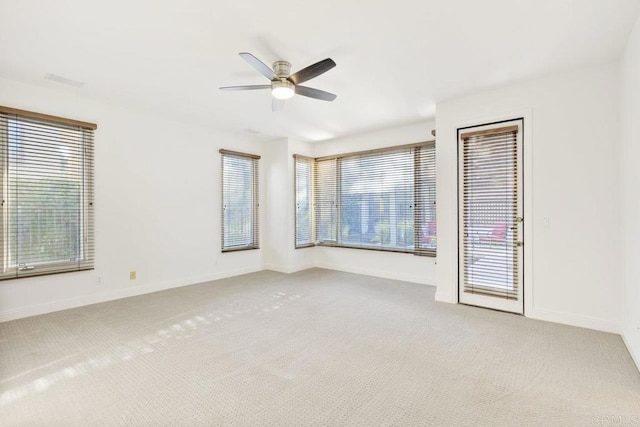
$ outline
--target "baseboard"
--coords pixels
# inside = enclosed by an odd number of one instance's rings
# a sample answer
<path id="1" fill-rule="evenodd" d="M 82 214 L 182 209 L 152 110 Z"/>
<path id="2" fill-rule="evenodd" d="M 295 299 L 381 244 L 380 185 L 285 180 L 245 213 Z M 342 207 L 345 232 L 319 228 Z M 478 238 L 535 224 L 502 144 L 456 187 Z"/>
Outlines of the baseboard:
<path id="1" fill-rule="evenodd" d="M 435 294 L 435 301 L 449 303 L 456 304 L 457 302 L 454 298 L 452 294 L 450 293 L 443 292 L 438 290 Z"/>
<path id="2" fill-rule="evenodd" d="M 526 317 L 541 320 L 573 326 L 613 333 L 620 334 L 622 330 L 622 323 L 591 317 L 558 312 L 550 310 L 533 308 L 529 313 L 525 313 Z"/>
<path id="3" fill-rule="evenodd" d="M 318 267 L 314 264 L 313 265 L 309 265 L 297 266 L 290 268 L 288 273 L 295 273 L 301 271 L 310 269 Z"/>
<path id="4" fill-rule="evenodd" d="M 264 267 L 265 270 L 273 271 L 283 273 L 289 273 L 289 268 L 285 266 L 274 264 L 265 264 Z"/>
<path id="5" fill-rule="evenodd" d="M 404 281 L 422 284 L 430 286 L 435 286 L 425 282 L 424 277 L 420 276 L 407 275 L 392 273 L 385 271 L 374 270 L 370 268 L 356 268 L 345 266 L 326 263 L 319 263 L 314 266 L 320 268 L 345 272 L 365 275 L 395 280 Z"/>
<path id="6" fill-rule="evenodd" d="M 146 285 L 123 288 L 100 294 L 81 296 L 8 310 L 0 312 L 0 323 L 4 322 L 44 314 L 104 302 L 185 286 L 261 271 L 263 268 L 246 268 L 212 275 L 187 278 L 173 281 L 169 281 Z M 313 265 L 290 268 L 273 264 L 265 264 L 264 269 L 276 271 L 288 274 L 314 267 L 329 269 L 410 282 L 421 283 L 421 278 L 406 275 L 390 274 L 383 272 L 361 269 L 350 269 L 337 266 L 323 265 L 319 266 Z"/>
<path id="7" fill-rule="evenodd" d="M 0 312 L 0 322 L 4 322 L 17 319 L 104 302 L 185 286 L 256 272 L 262 268 L 246 268 L 205 276 L 194 277 L 140 286 L 123 288 L 111 292 L 77 297 L 18 308 Z M 619 334 L 623 331 L 621 323 L 591 317 L 568 314 L 542 309 L 534 309 L 525 315 L 530 318 Z M 328 264 L 322 264 L 314 266 L 302 267 L 290 270 L 277 265 L 265 265 L 264 269 L 290 273 L 314 267 L 347 272 L 429 285 L 423 282 L 422 277 L 392 273 L 367 269 L 353 268 Z M 636 364 L 640 367 L 640 356 L 630 342 L 629 338 L 622 334 L 623 339 Z M 436 291 L 435 300 L 440 302 L 455 303 L 450 293 Z"/>
<path id="8" fill-rule="evenodd" d="M 622 338 L 629 352 L 639 371 L 640 371 L 640 340 L 634 345 L 631 337 L 631 333 L 625 330 L 621 335 Z"/>
<path id="9" fill-rule="evenodd" d="M 76 297 L 13 309 L 0 312 L 0 323 L 13 320 L 59 311 L 104 302 L 140 295 L 211 281 L 217 280 L 229 277 L 261 271 L 261 268 L 246 268 L 212 275 L 193 277 L 189 278 L 146 285 L 124 288 L 105 293 Z"/>
<path id="10" fill-rule="evenodd" d="M 311 265 L 297 266 L 290 267 L 273 264 L 265 264 L 263 269 L 277 272 L 289 274 L 308 269 L 316 267 L 315 265 Z"/>

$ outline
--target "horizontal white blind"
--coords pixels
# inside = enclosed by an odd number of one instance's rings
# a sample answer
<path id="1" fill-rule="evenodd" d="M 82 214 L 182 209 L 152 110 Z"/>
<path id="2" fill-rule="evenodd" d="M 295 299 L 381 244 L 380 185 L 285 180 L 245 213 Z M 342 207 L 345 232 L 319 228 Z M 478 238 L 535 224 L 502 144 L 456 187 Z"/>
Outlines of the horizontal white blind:
<path id="1" fill-rule="evenodd" d="M 414 149 L 402 150 L 338 158 L 340 182 L 339 219 L 339 236 L 340 244 L 346 246 L 413 251 L 414 237 Z"/>
<path id="2" fill-rule="evenodd" d="M 336 244 L 337 210 L 337 196 L 338 192 L 337 185 L 337 164 L 336 159 L 318 160 L 315 166 L 315 222 L 316 234 L 315 238 L 317 243 Z"/>
<path id="3" fill-rule="evenodd" d="M 431 142 L 344 155 L 316 160 L 314 189 L 315 193 L 316 243 L 326 245 L 435 255 L 436 244 L 435 211 L 435 144 Z"/>
<path id="4" fill-rule="evenodd" d="M 415 254 L 435 255 L 437 246 L 436 198 L 436 183 L 435 144 L 430 144 L 415 149 L 415 219 L 417 225 L 415 229 Z"/>
<path id="5" fill-rule="evenodd" d="M 513 126 L 463 135 L 463 203 L 464 285 L 464 292 L 495 296 L 510 299 L 518 299 L 518 281 L 517 236 L 516 229 L 518 208 L 517 203 L 518 168 L 517 127 Z"/>
<path id="6" fill-rule="evenodd" d="M 298 156 L 294 156 L 295 170 L 295 247 L 300 248 L 310 246 L 314 244 L 313 216 L 312 217 L 313 207 L 312 193 L 313 185 L 313 181 L 314 159 Z"/>
<path id="7" fill-rule="evenodd" d="M 222 166 L 222 252 L 249 249 L 259 249 L 259 196 L 258 192 L 259 156 L 234 152 L 226 150 L 220 150 Z"/>
<path id="8" fill-rule="evenodd" d="M 2 248 L 2 270 L 0 277 L 4 279 L 89 269 L 94 268 L 94 253 L 93 158 L 94 154 L 93 129 L 69 124 L 70 120 L 59 122 L 4 112 L 0 112 L 0 151 L 2 195 Z"/>

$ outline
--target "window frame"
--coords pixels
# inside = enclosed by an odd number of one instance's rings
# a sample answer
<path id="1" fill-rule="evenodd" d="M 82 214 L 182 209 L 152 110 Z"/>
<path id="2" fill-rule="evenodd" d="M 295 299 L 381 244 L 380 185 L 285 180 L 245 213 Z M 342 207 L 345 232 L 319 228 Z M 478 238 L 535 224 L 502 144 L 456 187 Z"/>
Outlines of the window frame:
<path id="1" fill-rule="evenodd" d="M 420 247 L 418 242 L 421 237 L 420 232 L 416 225 L 418 218 L 426 216 L 425 208 L 419 206 L 418 202 L 430 198 L 418 197 L 419 186 L 423 186 L 425 181 L 428 177 L 418 176 L 418 168 L 421 160 L 425 160 L 429 156 L 433 157 L 432 165 L 433 169 L 433 201 L 433 211 L 435 219 L 435 139 L 423 142 L 375 149 L 329 156 L 314 158 L 313 202 L 312 206 L 314 211 L 312 215 L 314 222 L 313 244 L 301 246 L 303 247 L 318 246 L 333 247 L 413 254 L 419 256 L 435 257 L 437 249 L 437 240 L 435 249 Z M 414 243 L 412 249 L 407 249 L 391 247 L 380 247 L 364 245 L 356 245 L 343 242 L 338 232 L 342 218 L 343 179 L 341 175 L 341 163 L 345 159 L 376 155 L 396 154 L 406 150 L 412 150 L 414 166 L 413 175 L 414 198 L 413 215 L 413 231 Z M 327 169 L 335 168 L 335 207 L 320 207 L 318 198 L 322 191 L 318 187 L 320 180 L 318 176 L 322 169 L 319 165 L 323 162 L 327 163 Z M 335 215 L 335 240 L 318 240 L 318 233 L 320 229 L 318 215 Z M 297 196 L 294 189 L 294 209 L 297 214 Z M 294 188 L 298 188 L 295 183 L 297 172 L 294 166 Z M 418 151 L 426 149 L 433 150 L 425 154 Z M 294 157 L 309 158 L 304 156 L 294 155 Z M 435 240 L 438 234 L 433 234 Z M 301 248 L 296 244 L 296 249 Z"/>
<path id="2" fill-rule="evenodd" d="M 436 193 L 437 195 L 436 184 L 437 179 L 436 172 L 436 150 L 435 141 L 431 141 L 416 150 L 423 150 L 428 149 L 432 150 L 431 154 L 419 155 L 414 157 L 416 171 L 421 168 L 421 161 L 429 161 L 429 156 L 433 156 L 433 161 L 426 166 L 432 165 L 433 169 L 433 181 L 432 185 L 433 199 L 425 198 L 424 193 L 420 194 L 421 187 L 425 186 L 428 176 L 421 176 L 417 173 L 414 173 L 414 189 L 415 193 L 414 202 L 414 255 L 421 256 L 436 257 L 437 251 L 437 232 Z M 435 241 L 435 249 L 427 248 L 417 244 L 423 239 L 419 228 L 415 228 L 415 224 L 429 215 L 425 206 L 421 206 L 424 200 L 433 205 L 432 211 L 433 211 L 434 234 L 430 235 Z"/>
<path id="3" fill-rule="evenodd" d="M 301 249 L 315 246 L 315 226 L 314 203 L 314 194 L 315 162 L 314 158 L 301 155 L 293 154 L 294 162 L 294 243 L 295 249 Z M 309 209 L 309 225 L 309 242 L 300 244 L 298 242 L 298 226 L 299 220 L 298 215 L 298 211 L 300 203 L 298 199 L 298 162 L 308 162 L 309 168 L 309 177 L 307 178 L 308 186 L 308 192 L 307 201 Z"/>
<path id="4" fill-rule="evenodd" d="M 7 107 L 0 105 L 0 190 L 2 194 L 2 210 L 0 217 L 0 280 L 4 280 L 89 270 L 95 269 L 95 212 L 94 199 L 95 195 L 94 174 L 95 170 L 94 155 L 94 132 L 97 128 L 97 124 Z M 74 170 L 81 173 L 81 179 L 79 192 L 80 208 L 78 228 L 79 228 L 80 246 L 78 252 L 80 256 L 77 260 L 22 263 L 11 265 L 10 254 L 11 238 L 9 213 L 11 190 L 9 171 L 11 164 L 9 160 L 10 128 L 16 128 L 21 124 L 25 126 L 51 127 L 51 134 L 44 134 L 51 139 L 42 143 L 49 144 L 56 141 L 55 136 L 56 130 L 65 128 L 78 132 L 82 152 L 76 157 L 82 164 Z M 17 140 L 17 144 L 24 144 L 22 140 Z"/>
<path id="5" fill-rule="evenodd" d="M 236 252 L 248 250 L 260 249 L 259 209 L 259 164 L 260 156 L 252 154 L 223 149 L 220 149 L 221 159 L 221 234 L 221 252 L 224 253 Z M 224 165 L 225 161 L 225 157 L 230 157 L 250 161 L 252 174 L 251 178 L 252 194 L 251 209 L 252 207 L 251 218 L 251 241 L 246 245 L 229 245 L 225 246 L 225 211 L 226 207 L 225 202 L 225 170 Z"/>

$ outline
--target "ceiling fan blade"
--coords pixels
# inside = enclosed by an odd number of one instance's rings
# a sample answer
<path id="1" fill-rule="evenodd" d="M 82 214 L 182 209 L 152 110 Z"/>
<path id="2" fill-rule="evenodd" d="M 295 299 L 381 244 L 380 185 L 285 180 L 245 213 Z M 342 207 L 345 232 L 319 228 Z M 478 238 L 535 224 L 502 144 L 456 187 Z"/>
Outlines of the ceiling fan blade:
<path id="1" fill-rule="evenodd" d="M 238 54 L 248 63 L 263 75 L 270 80 L 276 79 L 277 77 L 273 70 L 250 53 L 243 52 Z"/>
<path id="2" fill-rule="evenodd" d="M 293 83 L 297 85 L 297 84 L 302 83 L 320 75 L 335 67 L 336 63 L 331 59 L 327 58 L 298 71 L 287 78 Z"/>
<path id="3" fill-rule="evenodd" d="M 295 86 L 295 93 L 304 96 L 316 99 L 327 101 L 332 101 L 336 99 L 337 95 L 324 91 L 304 86 Z"/>
<path id="4" fill-rule="evenodd" d="M 281 99 L 273 98 L 272 103 L 272 111 L 275 112 L 281 111 L 283 109 L 285 102 L 285 101 Z"/>
<path id="5" fill-rule="evenodd" d="M 244 86 L 233 86 L 221 87 L 218 89 L 225 91 L 236 91 L 251 90 L 270 89 L 272 85 L 246 85 Z"/>

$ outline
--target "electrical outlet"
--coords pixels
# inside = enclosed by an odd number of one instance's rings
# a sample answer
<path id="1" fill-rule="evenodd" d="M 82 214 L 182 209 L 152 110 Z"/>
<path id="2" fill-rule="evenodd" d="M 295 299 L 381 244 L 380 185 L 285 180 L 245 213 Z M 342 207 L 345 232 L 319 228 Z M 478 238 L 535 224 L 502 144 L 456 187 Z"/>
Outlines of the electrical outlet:
<path id="1" fill-rule="evenodd" d="M 130 280 L 135 280 L 136 278 L 136 271 L 130 271 Z"/>
<path id="2" fill-rule="evenodd" d="M 102 285 L 103 283 L 103 278 L 101 276 L 97 276 L 96 279 L 96 284 L 98 285 Z"/>

